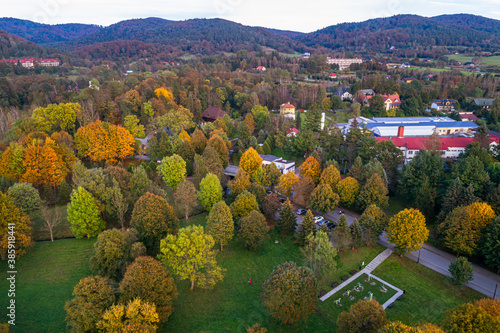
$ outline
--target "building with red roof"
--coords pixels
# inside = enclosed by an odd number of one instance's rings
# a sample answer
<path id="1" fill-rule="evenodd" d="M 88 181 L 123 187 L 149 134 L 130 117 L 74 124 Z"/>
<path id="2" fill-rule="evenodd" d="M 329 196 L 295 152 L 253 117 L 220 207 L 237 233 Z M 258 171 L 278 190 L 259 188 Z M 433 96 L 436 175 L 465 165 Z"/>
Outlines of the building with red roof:
<path id="1" fill-rule="evenodd" d="M 280 106 L 280 114 L 285 116 L 286 117 L 292 118 L 295 119 L 295 109 L 297 108 L 288 102 L 281 105 Z"/>
<path id="2" fill-rule="evenodd" d="M 427 148 L 429 137 L 375 137 L 377 142 L 388 141 L 392 141 L 403 153 L 405 159 L 404 163 L 406 164 L 412 160 L 422 150 Z M 441 146 L 440 149 L 443 158 L 457 159 L 460 155 L 465 152 L 465 148 L 474 141 L 474 137 L 440 137 Z M 500 138 L 490 135 L 490 147 L 497 146 Z"/>
<path id="3" fill-rule="evenodd" d="M 287 131 L 287 137 L 296 136 L 299 132 L 298 128 L 292 127 Z"/>

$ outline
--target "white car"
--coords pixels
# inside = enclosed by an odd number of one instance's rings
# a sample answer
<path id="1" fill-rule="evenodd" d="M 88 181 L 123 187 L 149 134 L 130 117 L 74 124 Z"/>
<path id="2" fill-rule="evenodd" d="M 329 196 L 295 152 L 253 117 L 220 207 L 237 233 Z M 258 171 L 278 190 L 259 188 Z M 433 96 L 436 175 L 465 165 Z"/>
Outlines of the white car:
<path id="1" fill-rule="evenodd" d="M 314 222 L 317 223 L 325 218 L 322 216 L 314 216 Z"/>

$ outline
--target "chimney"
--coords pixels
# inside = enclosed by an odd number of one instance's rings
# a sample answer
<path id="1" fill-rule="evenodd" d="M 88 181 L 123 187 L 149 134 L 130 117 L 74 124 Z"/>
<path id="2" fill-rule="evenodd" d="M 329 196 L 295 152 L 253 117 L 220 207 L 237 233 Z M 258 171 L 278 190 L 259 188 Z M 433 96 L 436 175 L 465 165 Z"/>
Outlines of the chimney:
<path id="1" fill-rule="evenodd" d="M 402 138 L 403 136 L 404 138 L 404 126 L 399 126 L 398 129 L 398 137 Z"/>

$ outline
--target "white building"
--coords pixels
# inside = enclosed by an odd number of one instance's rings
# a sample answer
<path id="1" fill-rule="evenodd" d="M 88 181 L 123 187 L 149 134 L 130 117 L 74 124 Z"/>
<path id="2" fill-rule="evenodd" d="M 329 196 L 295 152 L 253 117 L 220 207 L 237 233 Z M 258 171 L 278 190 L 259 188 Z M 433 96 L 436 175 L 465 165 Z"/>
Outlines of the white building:
<path id="1" fill-rule="evenodd" d="M 278 169 L 283 173 L 281 174 L 285 174 L 289 172 L 295 172 L 295 163 L 296 162 L 283 160 L 281 157 L 277 157 L 272 155 L 263 155 L 259 154 L 259 156 L 263 159 L 262 164 L 263 166 L 268 165 L 272 163 L 274 163 Z"/>
<path id="2" fill-rule="evenodd" d="M 360 64 L 364 61 L 361 59 L 351 59 L 337 58 L 333 58 L 327 57 L 326 62 L 330 65 L 334 64 L 338 65 L 340 70 L 342 70 L 346 68 L 348 68 L 353 64 Z"/>

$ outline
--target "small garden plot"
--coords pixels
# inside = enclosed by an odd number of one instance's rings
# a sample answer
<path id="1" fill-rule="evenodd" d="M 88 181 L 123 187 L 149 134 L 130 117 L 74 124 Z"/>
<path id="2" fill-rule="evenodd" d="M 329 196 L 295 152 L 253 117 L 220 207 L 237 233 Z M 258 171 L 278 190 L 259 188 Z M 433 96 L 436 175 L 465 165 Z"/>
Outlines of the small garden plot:
<path id="1" fill-rule="evenodd" d="M 329 298 L 326 302 L 331 302 L 340 307 L 348 308 L 360 300 L 375 300 L 382 305 L 383 304 L 396 294 L 397 291 L 385 285 L 381 282 L 366 274 L 363 274 L 344 288 Z"/>

